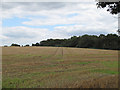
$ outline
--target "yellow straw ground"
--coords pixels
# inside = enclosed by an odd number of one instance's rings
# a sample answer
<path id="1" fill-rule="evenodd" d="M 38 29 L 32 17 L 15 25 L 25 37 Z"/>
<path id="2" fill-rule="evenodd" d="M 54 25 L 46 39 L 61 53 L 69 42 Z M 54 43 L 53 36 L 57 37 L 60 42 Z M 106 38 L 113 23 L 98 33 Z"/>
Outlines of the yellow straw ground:
<path id="1" fill-rule="evenodd" d="M 2 84 L 3 88 L 117 88 L 118 86 L 118 51 L 116 50 L 108 50 L 92 49 L 76 48 L 56 47 L 3 47 L 2 56 L 2 65 L 3 71 L 2 76 L 3 82 Z"/>

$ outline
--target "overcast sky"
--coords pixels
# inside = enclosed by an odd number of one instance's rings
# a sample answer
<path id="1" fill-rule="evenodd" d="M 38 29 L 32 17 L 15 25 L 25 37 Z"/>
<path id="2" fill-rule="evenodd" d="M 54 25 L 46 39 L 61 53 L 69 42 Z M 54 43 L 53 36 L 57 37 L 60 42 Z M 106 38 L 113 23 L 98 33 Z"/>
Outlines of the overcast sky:
<path id="1" fill-rule="evenodd" d="M 66 2 L 57 3 L 59 2 L 29 2 L 7 3 L 3 3 L 2 6 L 2 33 L 0 33 L 0 39 L 2 39 L 2 43 L 0 43 L 0 45 L 10 45 L 13 43 L 17 43 L 22 45 L 35 43 L 44 40 L 52 38 L 56 39 L 69 38 L 72 36 L 77 36 L 86 34 L 93 35 L 105 34 L 112 33 L 117 33 L 116 31 L 118 26 L 118 22 L 117 15 L 112 15 L 104 9 L 97 9 L 95 0 L 90 2 L 80 2 L 75 3 L 71 2 L 72 3 Z"/>

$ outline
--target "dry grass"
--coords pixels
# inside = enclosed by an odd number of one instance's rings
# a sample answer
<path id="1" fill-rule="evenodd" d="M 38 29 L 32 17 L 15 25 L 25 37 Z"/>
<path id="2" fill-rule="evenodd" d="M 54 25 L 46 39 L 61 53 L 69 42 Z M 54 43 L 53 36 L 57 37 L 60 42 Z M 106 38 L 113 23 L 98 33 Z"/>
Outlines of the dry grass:
<path id="1" fill-rule="evenodd" d="M 3 88 L 57 88 L 106 88 L 117 88 L 118 86 L 118 51 L 112 50 L 108 50 L 90 49 L 72 48 L 52 47 L 3 47 L 3 56 L 2 54 L 3 60 L 2 58 L 3 66 Z"/>

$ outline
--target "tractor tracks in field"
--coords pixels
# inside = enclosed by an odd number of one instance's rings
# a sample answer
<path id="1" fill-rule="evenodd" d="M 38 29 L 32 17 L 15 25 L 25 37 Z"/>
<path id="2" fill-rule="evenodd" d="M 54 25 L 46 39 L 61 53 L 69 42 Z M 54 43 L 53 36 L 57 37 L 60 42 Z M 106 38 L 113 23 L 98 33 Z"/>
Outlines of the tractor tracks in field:
<path id="1" fill-rule="evenodd" d="M 62 59 L 65 59 L 63 58 L 64 54 L 63 47 L 62 50 Z"/>
<path id="2" fill-rule="evenodd" d="M 54 57 L 57 53 L 59 49 L 59 48 L 58 46 L 55 52 L 56 53 L 53 53 L 52 57 Z"/>
<path id="3" fill-rule="evenodd" d="M 49 59 L 54 57 L 58 51 L 59 49 L 60 48 L 56 48 L 55 53 L 54 51 L 52 55 L 50 55 L 46 58 L 44 59 Z"/>
<path id="4" fill-rule="evenodd" d="M 62 59 L 63 61 L 64 52 L 63 47 L 58 47 L 58 49 L 54 55 L 53 57 L 55 57 L 58 59 Z M 57 57 L 58 57 L 59 58 L 57 58 Z"/>
<path id="5" fill-rule="evenodd" d="M 49 55 L 48 57 L 44 58 L 45 60 L 48 59 L 56 59 L 59 55 L 59 59 L 63 59 L 64 54 L 63 47 L 57 47 L 55 51 L 54 50 L 53 54 Z"/>
<path id="6" fill-rule="evenodd" d="M 73 51 L 72 53 L 71 50 L 67 48 L 66 49 L 67 53 L 68 51 L 67 58 L 68 59 L 73 55 Z"/>
<path id="7" fill-rule="evenodd" d="M 53 56 L 55 56 L 60 55 L 62 59 L 63 57 L 64 52 L 62 47 L 58 47 L 56 51 Z"/>

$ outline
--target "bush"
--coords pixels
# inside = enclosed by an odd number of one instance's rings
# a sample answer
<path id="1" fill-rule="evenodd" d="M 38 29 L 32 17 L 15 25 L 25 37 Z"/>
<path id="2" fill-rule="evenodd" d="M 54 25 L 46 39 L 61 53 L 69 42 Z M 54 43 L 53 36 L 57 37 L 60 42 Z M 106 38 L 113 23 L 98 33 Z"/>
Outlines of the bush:
<path id="1" fill-rule="evenodd" d="M 20 47 L 20 45 L 16 44 L 11 44 L 11 46 L 16 46 Z"/>

